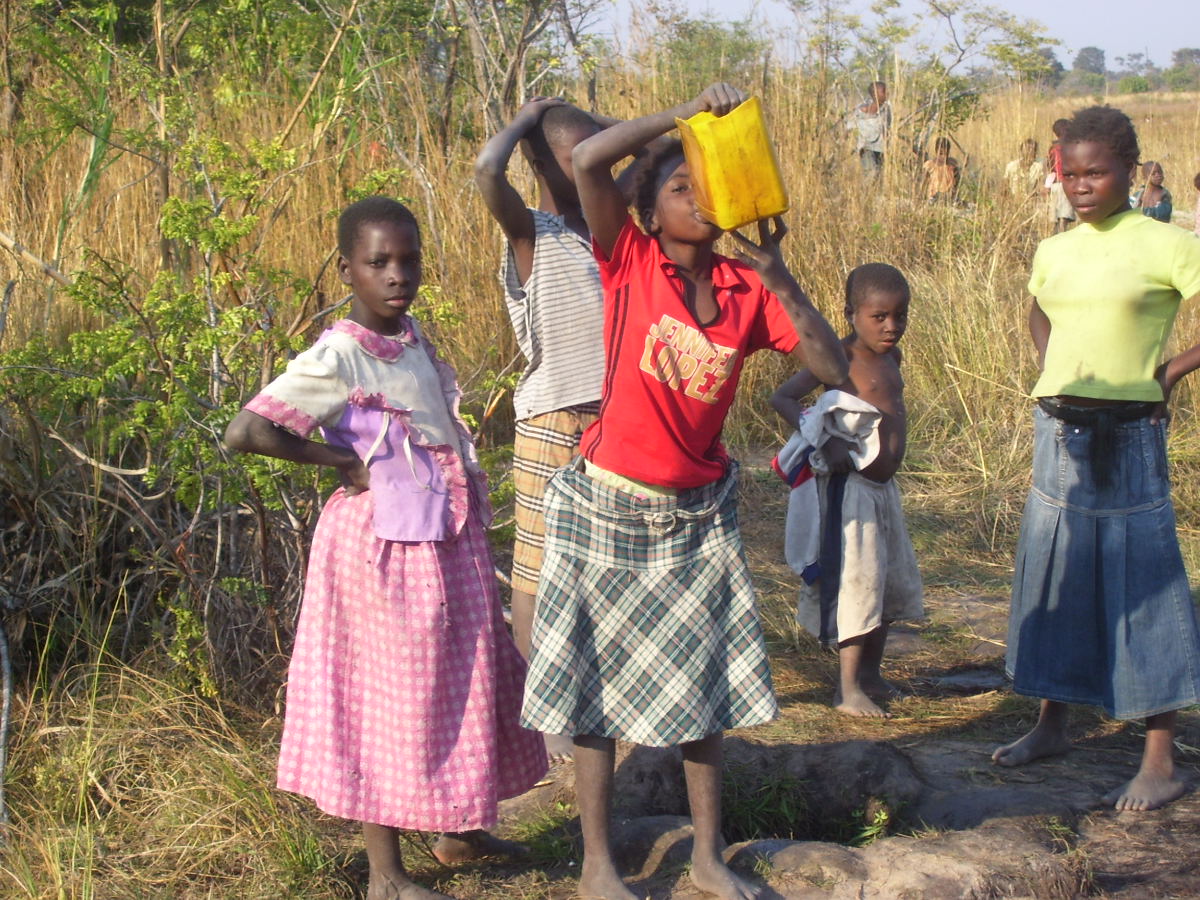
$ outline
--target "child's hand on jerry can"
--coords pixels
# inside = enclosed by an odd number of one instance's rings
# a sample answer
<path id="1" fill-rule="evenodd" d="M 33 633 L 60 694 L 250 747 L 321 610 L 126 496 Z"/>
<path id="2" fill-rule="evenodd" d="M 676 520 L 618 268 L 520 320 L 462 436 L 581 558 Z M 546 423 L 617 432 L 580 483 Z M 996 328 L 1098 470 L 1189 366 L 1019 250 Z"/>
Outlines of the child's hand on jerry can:
<path id="1" fill-rule="evenodd" d="M 747 99 L 747 95 L 737 88 L 727 83 L 719 82 L 709 86 L 700 93 L 695 100 L 696 112 L 707 111 L 717 116 L 722 116 L 727 114 Z"/>
<path id="2" fill-rule="evenodd" d="M 779 244 L 789 231 L 781 216 L 774 216 L 766 219 L 759 220 L 757 224 L 759 239 L 757 244 L 736 230 L 728 232 L 736 243 L 735 254 L 739 260 L 753 268 L 758 274 L 767 288 L 778 293 L 780 289 L 780 279 L 793 280 L 780 253 Z"/>

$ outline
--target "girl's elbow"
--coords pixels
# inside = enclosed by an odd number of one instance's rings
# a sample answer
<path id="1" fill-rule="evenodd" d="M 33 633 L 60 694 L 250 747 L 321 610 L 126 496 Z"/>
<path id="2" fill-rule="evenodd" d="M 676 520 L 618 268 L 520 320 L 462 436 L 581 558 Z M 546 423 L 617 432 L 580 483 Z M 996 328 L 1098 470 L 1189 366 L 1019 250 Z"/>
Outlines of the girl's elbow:
<path id="1" fill-rule="evenodd" d="M 504 176 L 507 167 L 499 165 L 494 157 L 485 151 L 478 156 L 474 165 L 474 179 L 477 186 L 482 190 L 486 188 Z"/>
<path id="2" fill-rule="evenodd" d="M 603 168 L 602 156 L 597 147 L 592 146 L 594 139 L 590 138 L 581 142 L 574 147 L 571 155 L 573 168 L 577 178 L 580 172 L 589 173 Z"/>
<path id="3" fill-rule="evenodd" d="M 248 414 L 243 410 L 237 414 L 227 427 L 224 433 L 224 444 L 231 449 L 240 452 L 248 452 L 254 448 L 252 421 L 248 419 Z"/>
<path id="4" fill-rule="evenodd" d="M 803 357 L 804 363 L 819 384 L 836 385 L 844 383 L 849 375 L 849 363 L 841 341 L 830 331 L 830 337 L 823 339 L 819 339 L 809 342 L 807 346 L 798 346 L 793 354 Z"/>
<path id="5" fill-rule="evenodd" d="M 811 367 L 814 375 L 825 385 L 841 385 L 849 378 L 849 365 L 843 353 L 836 354 L 827 359 L 821 361 L 819 365 L 815 361 Z"/>

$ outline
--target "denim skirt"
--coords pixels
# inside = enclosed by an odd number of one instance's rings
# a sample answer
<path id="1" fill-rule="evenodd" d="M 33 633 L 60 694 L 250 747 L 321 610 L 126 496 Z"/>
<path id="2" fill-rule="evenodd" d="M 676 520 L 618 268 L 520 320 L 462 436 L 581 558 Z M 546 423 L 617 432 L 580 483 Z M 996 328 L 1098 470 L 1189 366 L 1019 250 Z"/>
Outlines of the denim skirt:
<path id="1" fill-rule="evenodd" d="M 1024 512 L 1015 566 L 1006 664 L 1016 692 L 1051 700 L 1100 706 L 1118 719 L 1142 718 L 1200 702 L 1200 632 L 1176 535 L 1166 458 L 1166 425 L 1143 419 L 1116 424 L 1109 477 L 1097 479 L 1091 463 L 1092 427 L 1065 423 L 1035 407 L 1033 482 Z"/>

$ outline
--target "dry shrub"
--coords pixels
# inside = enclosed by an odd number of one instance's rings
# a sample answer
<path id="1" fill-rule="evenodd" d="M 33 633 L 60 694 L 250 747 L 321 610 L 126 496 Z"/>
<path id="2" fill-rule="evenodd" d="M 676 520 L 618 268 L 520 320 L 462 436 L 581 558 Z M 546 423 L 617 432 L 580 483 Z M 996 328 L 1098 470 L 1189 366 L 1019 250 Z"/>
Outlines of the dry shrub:
<path id="1" fill-rule="evenodd" d="M 234 726 L 243 716 L 121 664 L 100 664 L 71 670 L 54 686 L 20 702 L 8 776 L 14 818 L 0 870 L 0 892 L 9 897 L 48 898 L 63 897 L 350 897 L 345 870 L 348 860 L 307 804 L 273 789 L 276 721 L 241 732 Z"/>

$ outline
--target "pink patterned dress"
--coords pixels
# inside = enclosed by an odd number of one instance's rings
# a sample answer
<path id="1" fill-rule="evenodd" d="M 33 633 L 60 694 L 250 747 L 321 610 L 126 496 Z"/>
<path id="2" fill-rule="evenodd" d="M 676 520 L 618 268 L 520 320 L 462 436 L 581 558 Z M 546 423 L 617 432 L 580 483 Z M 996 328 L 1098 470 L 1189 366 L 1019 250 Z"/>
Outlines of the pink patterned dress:
<path id="1" fill-rule="evenodd" d="M 312 798 L 323 811 L 343 818 L 425 831 L 461 831 L 495 825 L 498 801 L 525 792 L 546 772 L 547 760 L 541 736 L 518 725 L 526 666 L 504 626 L 485 529 L 489 512 L 485 482 L 469 435 L 457 412 L 459 393 L 453 372 L 436 354 L 411 319 L 404 334 L 387 338 L 347 320 L 338 322 L 246 407 L 304 437 L 320 426 L 327 442 L 354 449 L 369 465 L 372 489 L 351 497 L 339 488 L 326 503 L 314 534 L 287 690 L 287 704 L 277 786 Z"/>

